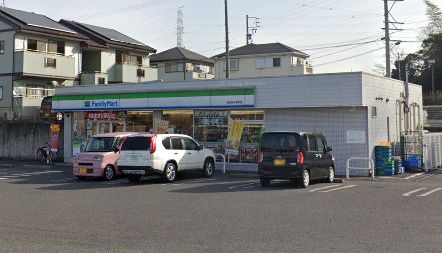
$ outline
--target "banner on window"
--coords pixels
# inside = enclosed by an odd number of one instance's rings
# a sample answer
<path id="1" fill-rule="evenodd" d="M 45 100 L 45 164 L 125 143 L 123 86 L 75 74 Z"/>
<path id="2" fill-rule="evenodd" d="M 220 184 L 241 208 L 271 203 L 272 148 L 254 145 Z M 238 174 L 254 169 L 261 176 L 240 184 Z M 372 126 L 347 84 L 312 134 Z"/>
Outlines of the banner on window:
<path id="1" fill-rule="evenodd" d="M 60 124 L 51 124 L 50 127 L 50 133 L 49 146 L 51 150 L 51 151 L 56 152 L 58 151 L 60 143 Z"/>
<path id="2" fill-rule="evenodd" d="M 153 124 L 154 126 L 154 133 L 158 134 L 162 134 L 166 133 L 169 127 L 169 121 L 163 120 L 154 120 Z"/>
<path id="3" fill-rule="evenodd" d="M 237 155 L 238 155 L 242 133 L 243 132 L 244 124 L 242 121 L 236 120 L 231 120 L 229 125 L 227 143 L 226 154 Z"/>

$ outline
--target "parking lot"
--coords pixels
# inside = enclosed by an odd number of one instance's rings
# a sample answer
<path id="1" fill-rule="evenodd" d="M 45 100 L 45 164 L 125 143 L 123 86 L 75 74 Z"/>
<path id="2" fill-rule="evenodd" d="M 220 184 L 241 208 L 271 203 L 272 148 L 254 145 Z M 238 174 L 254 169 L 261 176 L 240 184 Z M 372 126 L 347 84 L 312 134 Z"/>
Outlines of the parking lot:
<path id="1" fill-rule="evenodd" d="M 30 163 L 2 163 L 0 165 L 0 215 L 0 252 L 7 252 L 326 252 L 439 252 L 442 241 L 442 230 L 440 219 L 440 209 L 442 201 L 442 175 L 440 171 L 389 178 L 378 178 L 374 183 L 367 178 L 355 178 L 340 184 L 312 183 L 306 190 L 289 181 L 275 181 L 267 188 L 262 188 L 257 177 L 252 174 L 216 174 L 208 179 L 192 173 L 180 175 L 175 183 L 167 184 L 158 178 L 152 177 L 137 183 L 130 183 L 123 177 L 111 181 L 93 180 L 80 181 L 73 177 L 70 167 L 56 165 L 52 167 Z"/>

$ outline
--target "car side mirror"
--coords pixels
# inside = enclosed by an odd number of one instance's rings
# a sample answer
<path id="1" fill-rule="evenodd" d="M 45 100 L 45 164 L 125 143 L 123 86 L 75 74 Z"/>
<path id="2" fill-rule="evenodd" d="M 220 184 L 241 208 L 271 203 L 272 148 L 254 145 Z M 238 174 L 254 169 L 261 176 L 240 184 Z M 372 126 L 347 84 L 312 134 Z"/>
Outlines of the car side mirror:
<path id="1" fill-rule="evenodd" d="M 332 147 L 327 147 L 326 150 L 328 152 L 332 151 Z"/>
<path id="2" fill-rule="evenodd" d="M 115 148 L 114 151 L 114 153 L 118 153 L 120 151 L 119 148 Z"/>
<path id="3" fill-rule="evenodd" d="M 200 145 L 198 146 L 199 150 L 203 150 L 204 148 L 204 146 L 202 145 Z"/>

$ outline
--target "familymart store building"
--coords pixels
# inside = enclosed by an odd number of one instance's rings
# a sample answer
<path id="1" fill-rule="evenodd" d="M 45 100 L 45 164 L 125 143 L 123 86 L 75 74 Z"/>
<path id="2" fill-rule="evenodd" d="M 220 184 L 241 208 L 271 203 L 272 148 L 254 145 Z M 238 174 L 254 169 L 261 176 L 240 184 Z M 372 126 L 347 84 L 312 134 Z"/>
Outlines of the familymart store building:
<path id="1" fill-rule="evenodd" d="M 228 132 L 228 124 L 230 120 L 241 120 L 244 126 L 238 155 L 230 157 L 231 162 L 244 163 L 256 163 L 258 158 L 258 146 L 260 135 L 265 131 L 289 131 L 322 132 L 326 137 L 336 158 L 337 174 L 345 174 L 345 159 L 354 156 L 368 157 L 372 155 L 374 145 L 385 140 L 398 141 L 400 132 L 406 123 L 402 113 L 404 84 L 398 81 L 360 72 L 353 73 L 322 74 L 299 76 L 179 82 L 164 83 L 160 82 L 66 87 L 57 89 L 52 104 L 54 111 L 62 112 L 64 116 L 64 157 L 67 162 L 72 161 L 73 157 L 84 148 L 89 138 L 94 134 L 121 131 L 178 133 L 190 135 L 206 147 L 212 149 L 217 153 L 223 153 Z M 420 129 L 422 111 L 421 87 L 413 84 L 409 86 L 409 103 L 414 113 L 407 122 L 412 128 Z"/>

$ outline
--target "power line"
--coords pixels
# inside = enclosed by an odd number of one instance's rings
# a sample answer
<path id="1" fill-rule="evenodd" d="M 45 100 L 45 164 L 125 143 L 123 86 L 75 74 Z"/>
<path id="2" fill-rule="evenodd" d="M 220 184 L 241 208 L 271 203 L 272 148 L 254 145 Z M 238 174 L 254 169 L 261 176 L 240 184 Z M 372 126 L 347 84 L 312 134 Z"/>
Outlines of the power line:
<path id="1" fill-rule="evenodd" d="M 92 19 L 121 14 L 127 12 L 131 11 L 135 11 L 157 5 L 159 5 L 172 0 L 151 0 L 153 1 L 144 2 L 127 6 L 122 8 L 113 9 L 105 11 L 98 12 L 72 17 L 70 18 L 73 19 L 83 19 L 81 20 L 88 19 Z"/>
<path id="2" fill-rule="evenodd" d="M 382 47 L 372 50 L 359 54 L 348 57 L 341 59 L 333 61 L 323 63 L 315 65 L 313 66 L 316 67 L 321 66 L 333 63 L 335 63 L 343 61 L 354 58 L 371 53 L 377 51 L 382 50 L 380 49 L 384 49 L 384 47 Z"/>
<path id="3" fill-rule="evenodd" d="M 349 46 L 358 45 L 362 45 L 379 41 L 379 39 L 375 40 L 373 40 L 364 42 L 354 43 L 345 44 L 332 46 L 320 47 L 315 48 L 301 49 L 303 51 L 307 51 L 316 50 L 325 49 L 336 48 Z"/>
<path id="4" fill-rule="evenodd" d="M 314 60 L 328 56 L 337 54 L 338 53 L 339 53 L 351 50 L 358 47 L 371 43 L 374 43 L 372 42 L 368 42 L 365 44 L 359 44 L 355 46 L 348 48 L 344 49 L 334 52 L 323 55 L 317 56 L 318 57 L 313 57 L 312 60 Z"/>

